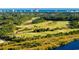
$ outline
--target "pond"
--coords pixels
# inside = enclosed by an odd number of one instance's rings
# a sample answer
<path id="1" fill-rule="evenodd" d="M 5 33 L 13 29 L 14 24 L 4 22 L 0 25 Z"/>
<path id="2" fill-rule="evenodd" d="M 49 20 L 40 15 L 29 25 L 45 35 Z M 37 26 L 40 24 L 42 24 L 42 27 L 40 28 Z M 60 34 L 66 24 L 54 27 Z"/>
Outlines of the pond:
<path id="1" fill-rule="evenodd" d="M 77 41 L 70 42 L 69 44 L 62 46 L 59 47 L 54 50 L 79 50 L 79 40 L 75 40 Z"/>

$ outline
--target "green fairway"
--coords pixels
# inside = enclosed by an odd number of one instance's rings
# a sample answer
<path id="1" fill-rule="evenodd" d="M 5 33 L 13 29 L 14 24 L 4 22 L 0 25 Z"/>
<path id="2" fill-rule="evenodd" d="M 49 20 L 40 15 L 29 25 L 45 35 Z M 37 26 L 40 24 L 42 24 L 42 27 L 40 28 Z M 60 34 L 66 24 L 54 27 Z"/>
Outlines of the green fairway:
<path id="1" fill-rule="evenodd" d="M 47 50 L 54 49 L 60 46 L 68 44 L 68 43 L 79 39 L 79 20 L 78 22 L 79 18 L 78 20 L 79 16 L 79 14 L 78 12 L 76 16 L 74 16 L 74 13 L 0 13 L 0 49 L 3 50 Z M 54 14 L 56 15 L 51 15 Z"/>

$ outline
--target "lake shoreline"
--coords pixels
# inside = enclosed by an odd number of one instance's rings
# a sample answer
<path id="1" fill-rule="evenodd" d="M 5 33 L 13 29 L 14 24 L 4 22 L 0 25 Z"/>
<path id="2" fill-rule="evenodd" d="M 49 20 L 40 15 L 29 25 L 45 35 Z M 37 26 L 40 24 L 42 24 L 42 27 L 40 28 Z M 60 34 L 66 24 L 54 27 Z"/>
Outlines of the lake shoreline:
<path id="1" fill-rule="evenodd" d="M 55 48 L 54 50 L 79 50 L 79 40 L 75 40 L 75 41 L 69 43 L 65 45 Z"/>

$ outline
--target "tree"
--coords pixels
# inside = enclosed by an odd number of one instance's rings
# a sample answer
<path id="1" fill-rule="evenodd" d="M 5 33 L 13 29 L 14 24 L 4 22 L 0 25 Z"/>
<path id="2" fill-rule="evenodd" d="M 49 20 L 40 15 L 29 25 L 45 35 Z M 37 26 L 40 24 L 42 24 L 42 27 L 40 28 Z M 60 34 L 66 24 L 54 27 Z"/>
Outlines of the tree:
<path id="1" fill-rule="evenodd" d="M 77 20 L 71 20 L 73 21 L 69 21 L 69 27 L 72 28 L 79 28 L 79 22 L 78 24 L 79 21 Z"/>

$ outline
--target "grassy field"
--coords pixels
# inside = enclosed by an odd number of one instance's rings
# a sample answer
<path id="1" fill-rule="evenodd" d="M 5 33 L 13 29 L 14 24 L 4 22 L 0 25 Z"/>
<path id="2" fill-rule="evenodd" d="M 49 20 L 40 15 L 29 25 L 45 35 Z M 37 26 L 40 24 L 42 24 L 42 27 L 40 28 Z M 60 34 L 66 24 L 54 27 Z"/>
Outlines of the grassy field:
<path id="1" fill-rule="evenodd" d="M 69 27 L 70 21 L 54 21 L 50 20 L 40 19 L 40 17 L 35 16 L 28 18 L 24 16 L 24 20 L 22 17 L 22 20 L 14 21 L 12 20 L 0 21 L 0 49 L 3 50 L 52 50 L 60 46 L 68 44 L 70 42 L 75 41 L 73 40 L 78 40 L 79 38 L 79 28 L 71 28 Z M 17 17 L 19 17 L 18 15 Z M 23 22 L 20 22 L 21 21 Z M 18 23 L 19 22 L 21 23 Z"/>

